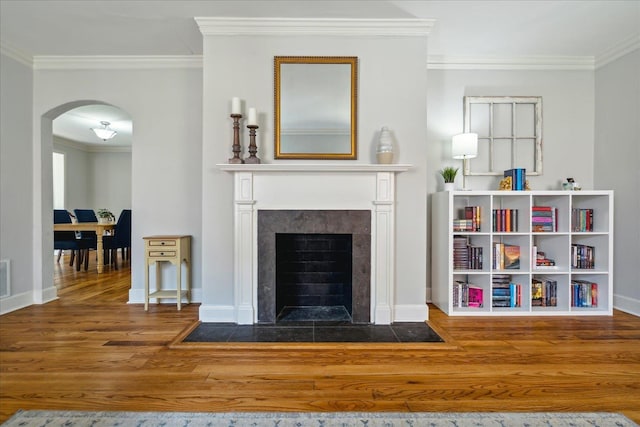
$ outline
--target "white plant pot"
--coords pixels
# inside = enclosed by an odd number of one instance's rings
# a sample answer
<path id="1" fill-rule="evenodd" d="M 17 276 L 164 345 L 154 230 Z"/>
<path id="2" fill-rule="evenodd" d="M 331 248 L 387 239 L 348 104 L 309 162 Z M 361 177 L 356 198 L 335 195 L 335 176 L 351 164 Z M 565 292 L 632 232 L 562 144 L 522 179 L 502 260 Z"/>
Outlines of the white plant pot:
<path id="1" fill-rule="evenodd" d="M 444 191 L 448 191 L 450 192 L 455 191 L 455 183 L 444 183 Z"/>

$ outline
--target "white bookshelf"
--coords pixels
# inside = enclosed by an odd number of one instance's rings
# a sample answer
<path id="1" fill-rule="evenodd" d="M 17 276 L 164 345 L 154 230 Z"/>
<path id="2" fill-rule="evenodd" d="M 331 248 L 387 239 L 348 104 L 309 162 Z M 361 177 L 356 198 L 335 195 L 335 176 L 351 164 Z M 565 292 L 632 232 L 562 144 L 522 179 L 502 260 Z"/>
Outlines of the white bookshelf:
<path id="1" fill-rule="evenodd" d="M 612 315 L 613 289 L 613 191 L 456 191 L 434 193 L 432 199 L 432 302 L 449 316 L 489 316 L 596 315 Z M 467 239 L 470 245 L 482 248 L 482 269 L 454 268 L 453 245 L 455 235 Z M 520 305 L 505 307 L 493 306 L 494 279 L 506 274 L 510 275 L 511 283 L 520 284 Z M 496 243 L 515 245 L 520 247 L 520 262 L 518 268 L 506 270 L 494 267 L 494 248 Z M 533 280 L 556 282 L 557 292 L 554 305 L 541 306 L 531 304 L 531 284 Z M 479 307 L 467 307 L 458 300 L 453 300 L 454 284 L 460 281 L 483 289 L 483 305 Z M 532 206 L 549 206 L 557 209 L 556 231 L 536 231 L 532 226 Z M 480 206 L 480 231 L 454 231 L 454 219 L 464 218 L 463 211 L 466 206 Z M 494 231 L 493 216 L 494 209 L 509 209 L 518 213 L 518 228 L 511 231 Z M 576 231 L 572 226 L 572 213 L 573 209 L 593 209 L 593 231 Z M 582 245 L 589 248 L 593 255 L 593 265 L 586 269 L 572 266 L 572 245 Z M 575 301 L 583 302 L 587 297 L 576 293 L 580 287 L 571 286 L 578 281 L 597 284 L 597 304 L 592 300 L 582 306 L 575 306 Z M 534 246 L 555 262 L 554 266 L 541 267 L 536 265 L 535 256 L 532 252 Z"/>

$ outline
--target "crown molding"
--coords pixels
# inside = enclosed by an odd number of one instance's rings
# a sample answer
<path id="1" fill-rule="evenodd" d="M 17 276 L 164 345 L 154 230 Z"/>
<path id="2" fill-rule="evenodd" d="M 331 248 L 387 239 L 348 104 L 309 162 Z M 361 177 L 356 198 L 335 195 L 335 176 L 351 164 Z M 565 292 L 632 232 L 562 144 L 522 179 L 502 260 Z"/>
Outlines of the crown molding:
<path id="1" fill-rule="evenodd" d="M 129 145 L 116 145 L 94 144 L 85 143 L 54 135 L 54 149 L 68 148 L 90 153 L 131 153 L 133 148 Z"/>
<path id="2" fill-rule="evenodd" d="M 279 36 L 302 35 L 337 36 L 376 36 L 399 37 L 426 37 L 435 23 L 435 19 L 346 19 L 284 18 L 246 18 L 194 17 L 196 22 L 202 34 L 208 36 L 225 36 L 266 35 Z"/>
<path id="3" fill-rule="evenodd" d="M 427 57 L 427 68 L 432 69 L 455 70 L 594 70 L 594 58 L 589 56 L 541 56 L 519 57 L 500 57 L 478 56 L 455 56 L 433 55 Z"/>
<path id="4" fill-rule="evenodd" d="M 31 55 L 5 42 L 0 40 L 0 52 L 1 54 L 13 59 L 22 64 L 31 68 L 33 67 L 33 59 Z"/>
<path id="5" fill-rule="evenodd" d="M 135 55 L 128 56 L 122 55 L 116 56 L 35 56 L 33 59 L 33 68 L 37 70 L 49 70 L 72 69 L 76 70 L 109 69 L 172 69 L 195 68 L 202 68 L 202 55 L 147 55 L 149 56 Z"/>
<path id="6" fill-rule="evenodd" d="M 622 41 L 608 50 L 601 54 L 596 57 L 595 68 L 597 69 L 614 61 L 627 54 L 640 48 L 640 36 L 635 36 L 628 39 Z"/>

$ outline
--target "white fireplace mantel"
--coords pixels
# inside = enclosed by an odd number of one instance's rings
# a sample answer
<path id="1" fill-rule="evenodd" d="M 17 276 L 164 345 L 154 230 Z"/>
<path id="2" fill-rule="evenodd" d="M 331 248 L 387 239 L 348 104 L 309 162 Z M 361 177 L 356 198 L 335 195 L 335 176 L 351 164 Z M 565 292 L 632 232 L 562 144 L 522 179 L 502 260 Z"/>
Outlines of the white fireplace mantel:
<path id="1" fill-rule="evenodd" d="M 396 320 L 394 313 L 395 275 L 395 174 L 411 170 L 412 164 L 358 164 L 278 163 L 274 164 L 217 164 L 217 169 L 234 174 L 234 321 L 239 324 L 252 324 L 257 322 L 257 246 L 257 214 L 259 210 L 371 210 L 371 322 L 377 324 L 389 324 Z M 208 321 L 230 321 L 226 316 L 223 320 L 214 311 L 207 313 L 200 313 Z"/>
<path id="2" fill-rule="evenodd" d="M 321 172 L 402 172 L 407 171 L 413 166 L 408 164 L 315 164 L 303 164 L 305 163 L 289 164 L 280 163 L 276 164 L 217 164 L 216 167 L 221 170 L 232 172 L 298 172 L 302 171 Z"/>

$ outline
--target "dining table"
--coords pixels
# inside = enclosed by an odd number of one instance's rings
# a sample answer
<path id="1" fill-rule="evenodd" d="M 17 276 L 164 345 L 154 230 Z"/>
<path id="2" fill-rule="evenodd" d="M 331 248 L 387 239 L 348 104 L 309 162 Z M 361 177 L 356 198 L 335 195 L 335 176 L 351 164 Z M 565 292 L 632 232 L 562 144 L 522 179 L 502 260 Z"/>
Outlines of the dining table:
<path id="1" fill-rule="evenodd" d="M 97 272 L 102 273 L 104 269 L 103 235 L 104 235 L 106 231 L 113 231 L 116 225 L 115 222 L 108 223 L 92 222 L 80 222 L 78 223 L 62 223 L 54 224 L 54 231 L 95 231 L 97 238 L 96 246 L 97 256 Z"/>

